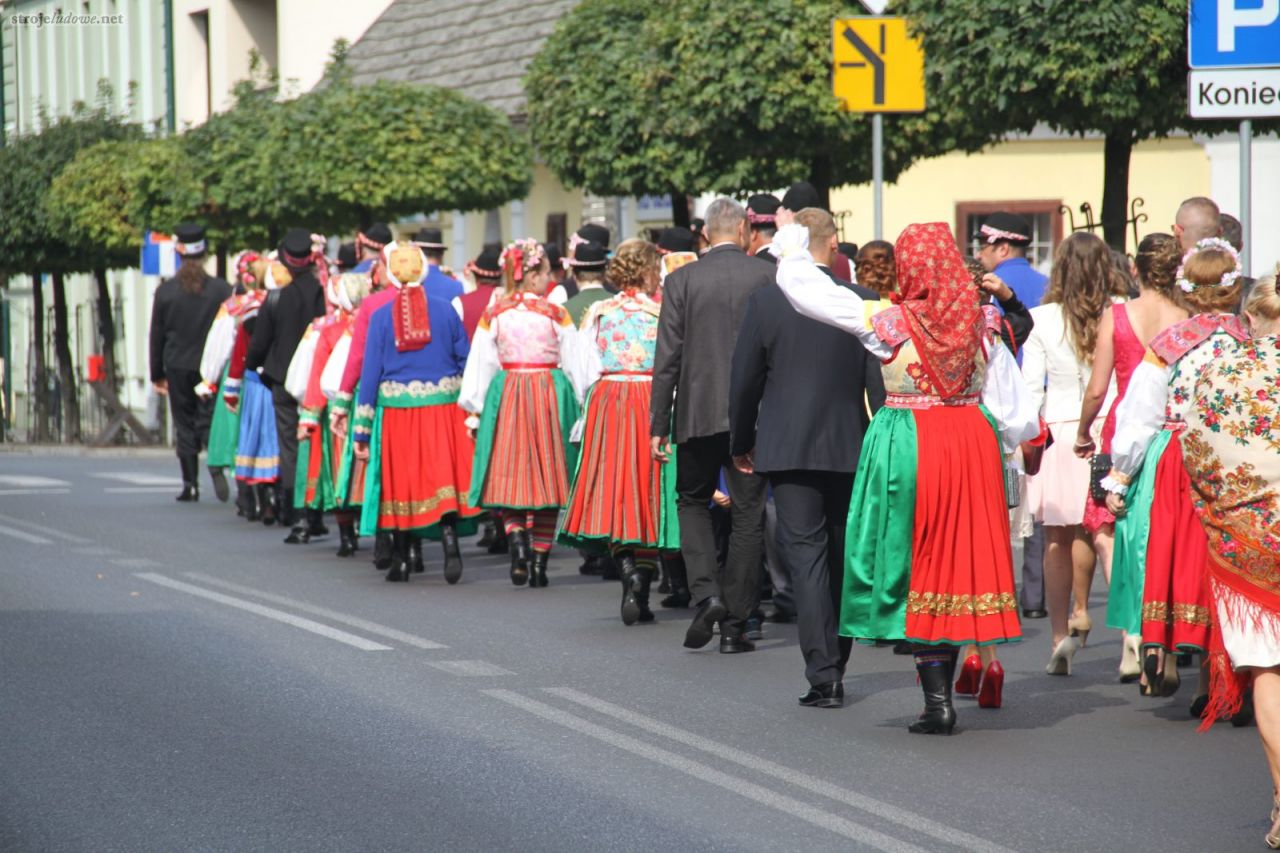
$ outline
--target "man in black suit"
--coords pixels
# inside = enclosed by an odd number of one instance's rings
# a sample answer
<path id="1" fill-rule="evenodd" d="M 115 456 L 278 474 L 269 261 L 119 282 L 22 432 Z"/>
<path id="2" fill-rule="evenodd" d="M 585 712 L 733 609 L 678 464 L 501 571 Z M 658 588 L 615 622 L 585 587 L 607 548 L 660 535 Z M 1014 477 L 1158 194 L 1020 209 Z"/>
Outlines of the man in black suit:
<path id="1" fill-rule="evenodd" d="M 747 619 L 755 605 L 762 565 L 764 479 L 737 471 L 732 465 L 728 416 L 731 360 L 737 335 L 750 296 L 774 280 L 775 266 L 745 254 L 748 227 L 746 210 L 732 199 L 720 198 L 708 208 L 705 227 L 711 248 L 696 262 L 678 268 L 665 281 L 652 384 L 651 421 L 652 450 L 655 459 L 666 460 L 674 404 L 674 440 L 677 445 L 677 504 L 682 552 L 687 568 L 691 598 L 698 606 L 683 645 L 699 649 L 711 641 L 715 623 L 720 622 L 721 653 L 747 652 L 755 648 L 744 634 Z M 719 579 L 709 505 L 723 469 L 732 505 L 732 530 L 728 561 Z"/>
<path id="2" fill-rule="evenodd" d="M 320 259 L 313 250 L 310 233 L 305 229 L 293 228 L 286 233 L 280 245 L 278 257 L 293 278 L 288 286 L 271 292 L 259 313 L 246 356 L 245 370 L 260 370 L 263 383 L 271 389 L 278 436 L 280 462 L 277 492 L 277 517 L 282 525 L 292 525 L 294 517 L 293 493 L 298 447 L 297 433 L 299 418 L 297 401 L 286 389 L 284 383 L 290 362 L 310 321 L 325 314 L 325 296 L 314 271 L 315 265 Z M 320 527 L 311 531 L 310 535 L 321 535 L 321 522 Z M 302 531 L 291 531 L 290 538 L 296 538 Z"/>
<path id="3" fill-rule="evenodd" d="M 796 313 L 775 283 L 751 296 L 734 353 L 730 399 L 731 449 L 739 471 L 766 473 L 772 488 L 777 517 L 777 543 L 781 560 L 789 570 L 810 691 L 800 698 L 801 706 L 840 707 L 843 702 L 842 679 L 852 640 L 838 636 L 838 613 L 843 580 L 844 534 L 854 477 L 869 416 L 883 404 L 885 394 L 879 364 L 855 337 Z M 876 300 L 878 294 L 836 278 L 828 266 L 836 250 L 837 232 L 833 218 L 823 210 L 810 208 L 799 211 L 794 220 L 809 230 L 812 257 L 837 284 L 854 289 L 863 299 Z"/>

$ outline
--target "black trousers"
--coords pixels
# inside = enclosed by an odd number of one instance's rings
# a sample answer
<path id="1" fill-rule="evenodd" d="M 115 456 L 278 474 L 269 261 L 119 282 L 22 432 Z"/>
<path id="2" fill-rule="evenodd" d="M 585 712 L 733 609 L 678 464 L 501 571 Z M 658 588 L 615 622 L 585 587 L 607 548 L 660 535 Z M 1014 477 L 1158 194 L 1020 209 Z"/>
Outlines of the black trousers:
<path id="1" fill-rule="evenodd" d="M 278 436 L 280 466 L 279 471 L 279 487 L 286 490 L 292 490 L 294 486 L 298 451 L 297 429 L 299 422 L 298 402 L 284 387 L 283 383 L 273 383 L 271 390 Z"/>
<path id="2" fill-rule="evenodd" d="M 722 635 L 742 634 L 747 618 L 758 602 L 760 580 L 763 562 L 763 507 L 767 483 L 762 477 L 739 473 L 732 464 L 729 432 L 710 436 L 691 438 L 677 446 L 677 502 L 681 548 L 687 569 L 691 598 L 696 604 L 715 594 L 722 598 L 729 613 L 722 623 Z M 722 469 L 732 502 L 731 512 L 732 522 L 728 556 L 723 572 L 718 574 L 710 505 Z"/>
<path id="3" fill-rule="evenodd" d="M 840 680 L 852 646 L 852 639 L 838 636 L 839 614 L 843 583 L 845 530 L 854 478 L 850 472 L 802 471 L 771 472 L 768 476 L 772 487 L 777 520 L 777 544 L 780 557 L 789 570 L 798 626 L 799 642 L 805 662 L 806 677 L 812 686 Z"/>
<path id="4" fill-rule="evenodd" d="M 213 397 L 202 399 L 196 395 L 195 388 L 201 381 L 200 371 L 192 370 L 173 369 L 166 372 L 169 404 L 176 437 L 176 453 L 179 458 L 197 456 L 207 444 L 214 405 Z"/>

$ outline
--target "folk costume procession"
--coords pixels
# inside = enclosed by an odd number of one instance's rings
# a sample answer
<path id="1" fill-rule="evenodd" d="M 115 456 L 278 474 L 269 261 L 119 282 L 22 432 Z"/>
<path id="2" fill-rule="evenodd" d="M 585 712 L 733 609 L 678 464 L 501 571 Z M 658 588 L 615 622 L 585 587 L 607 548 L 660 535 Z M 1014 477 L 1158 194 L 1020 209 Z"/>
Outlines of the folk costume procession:
<path id="1" fill-rule="evenodd" d="M 842 707 L 852 644 L 883 645 L 913 656 L 924 705 L 909 732 L 946 735 L 957 730 L 957 695 L 993 711 L 1008 702 L 998 648 L 1022 638 L 1022 619 L 1050 618 L 1049 676 L 1067 677 L 1091 630 L 1087 609 L 1095 564 L 1109 579 L 1106 626 L 1122 633 L 1118 676 L 1149 698 L 1174 695 L 1181 666 L 1200 665 L 1189 710 L 1204 726 L 1258 722 L 1277 792 L 1280 788 L 1280 445 L 1274 437 L 1280 321 L 1275 275 L 1243 285 L 1238 248 L 1223 238 L 1217 205 L 1200 197 L 1183 203 L 1174 232 L 1141 241 L 1129 280 L 1098 237 L 1080 232 L 1059 243 L 1047 278 L 1028 261 L 1032 225 L 1013 212 L 987 216 L 969 260 L 946 223 L 911 224 L 892 242 L 844 245 L 812 187 L 798 183 L 783 195 L 714 200 L 695 229 L 676 227 L 612 246 L 608 228 L 588 222 L 561 247 L 526 238 L 487 246 L 452 277 L 440 228 L 426 225 L 404 240 L 387 224 L 370 225 L 329 261 L 325 237 L 291 228 L 273 253 L 244 252 L 235 259 L 235 289 L 203 272 L 208 250 L 199 225 L 174 229 L 183 265 L 156 293 L 151 332 L 153 382 L 170 397 L 183 485 L 180 502 L 198 501 L 197 455 L 204 447 L 218 499 L 230 499 L 226 471 L 234 474 L 239 515 L 290 529 L 285 542 L 302 546 L 325 538 L 332 513 L 340 558 L 366 550 L 389 582 L 433 577 L 423 540 L 438 541 L 445 585 L 462 582 L 466 548 L 508 556 L 503 571 L 515 587 L 548 588 L 557 544 L 581 556 L 581 573 L 620 582 L 619 620 L 626 626 L 660 623 L 660 609 L 693 608 L 682 645 L 701 650 L 718 634 L 721 654 L 752 652 L 767 623 L 797 622 L 807 688 L 801 707 Z M 1280 850 L 1280 794 L 1266 843 Z M 1022 584 L 1015 577 L 1013 541 L 1023 539 Z"/>

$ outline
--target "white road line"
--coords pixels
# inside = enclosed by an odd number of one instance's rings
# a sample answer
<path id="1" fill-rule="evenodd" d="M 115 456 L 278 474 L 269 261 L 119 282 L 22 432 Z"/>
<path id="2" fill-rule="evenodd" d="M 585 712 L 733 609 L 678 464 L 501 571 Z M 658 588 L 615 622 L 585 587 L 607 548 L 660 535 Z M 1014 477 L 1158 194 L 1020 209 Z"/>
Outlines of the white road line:
<path id="1" fill-rule="evenodd" d="M 543 688 L 546 692 L 662 737 L 694 748 L 762 774 L 774 777 L 800 788 L 842 803 L 950 844 L 981 853 L 1015 853 L 990 841 L 925 818 L 913 812 L 843 788 L 741 750 L 701 737 L 634 712 L 628 709 L 570 688 Z"/>
<path id="2" fill-rule="evenodd" d="M 343 631 L 275 609 L 215 592 L 153 573 L 135 573 L 134 577 L 166 587 L 252 613 L 367 651 L 384 651 L 392 648 Z"/>
<path id="3" fill-rule="evenodd" d="M 161 564 L 154 560 L 147 558 L 120 558 L 108 560 L 111 564 L 123 567 L 132 568 L 139 568 L 156 567 Z"/>
<path id="4" fill-rule="evenodd" d="M 0 533 L 31 544 L 53 544 L 52 540 L 4 525 L 0 525 Z"/>
<path id="5" fill-rule="evenodd" d="M 876 849 L 896 853 L 925 853 L 926 849 L 900 840 L 863 825 L 807 804 L 683 756 L 609 729 L 514 692 L 500 689 L 482 690 L 486 695 L 584 735 L 725 789 L 748 799 L 786 813 L 831 832 Z"/>
<path id="6" fill-rule="evenodd" d="M 43 489 L 18 488 L 20 489 L 0 489 L 0 496 L 39 495 L 51 495 L 70 494 L 70 489 L 65 488 Z"/>
<path id="7" fill-rule="evenodd" d="M 55 528 L 49 527 L 17 517 L 0 514 L 0 521 L 19 525 L 71 543 L 85 545 L 92 544 L 93 540 L 64 532 Z"/>
<path id="8" fill-rule="evenodd" d="M 430 650 L 446 649 L 448 646 L 386 626 L 325 608 L 227 581 L 198 572 L 188 572 L 184 575 L 209 585 L 255 597 L 359 629 L 367 633 L 393 640 L 419 649 Z"/>
<path id="9" fill-rule="evenodd" d="M 137 486 L 181 486 L 181 479 L 170 476 L 132 472 L 103 472 L 90 474 L 90 476 L 100 479 L 113 480 Z"/>
<path id="10" fill-rule="evenodd" d="M 483 660 L 453 660 L 451 661 L 427 661 L 428 665 L 453 675 L 465 677 L 488 677 L 513 675 L 515 673 Z"/>
<path id="11" fill-rule="evenodd" d="M 171 485 L 167 485 L 120 487 L 104 487 L 103 492 L 110 494 L 134 494 L 157 493 L 170 493 L 173 489 L 181 487 L 181 483 L 175 483 Z"/>
<path id="12" fill-rule="evenodd" d="M 64 487 L 68 487 L 72 484 L 67 481 L 40 476 L 24 475 L 0 475 L 0 484 L 13 487 L 26 489 L 35 488 L 42 489 Z"/>

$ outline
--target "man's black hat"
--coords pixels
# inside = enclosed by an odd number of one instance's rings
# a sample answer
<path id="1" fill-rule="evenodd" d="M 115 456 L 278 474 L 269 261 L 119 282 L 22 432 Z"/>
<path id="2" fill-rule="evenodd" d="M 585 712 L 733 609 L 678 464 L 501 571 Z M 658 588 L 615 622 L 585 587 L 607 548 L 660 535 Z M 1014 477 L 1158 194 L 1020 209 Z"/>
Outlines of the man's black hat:
<path id="1" fill-rule="evenodd" d="M 205 229 L 202 225 L 194 223 L 183 223 L 175 226 L 174 233 L 178 253 L 184 256 L 196 256 L 204 254 L 207 250 L 206 235 Z"/>
<path id="2" fill-rule="evenodd" d="M 586 223 L 580 227 L 576 233 L 581 239 L 596 243 L 607 250 L 610 243 L 610 234 L 609 229 L 602 225 L 595 223 Z"/>
<path id="3" fill-rule="evenodd" d="M 563 255 L 558 245 L 554 243 L 545 243 L 543 248 L 549 263 L 552 271 L 563 270 Z"/>
<path id="4" fill-rule="evenodd" d="M 660 233 L 657 245 L 660 251 L 664 253 L 681 252 L 690 252 L 695 251 L 696 241 L 696 235 L 688 228 L 681 226 L 673 226 L 665 229 Z"/>
<path id="5" fill-rule="evenodd" d="M 979 238 L 983 243 L 994 244 L 1002 241 L 1024 247 L 1030 244 L 1033 233 L 1030 223 L 1022 216 L 1002 211 L 990 214 L 985 220 L 979 230 Z"/>
<path id="6" fill-rule="evenodd" d="M 767 227 L 771 228 L 776 226 L 776 215 L 779 208 L 782 204 L 777 197 L 771 194 L 758 194 L 750 197 L 747 202 L 748 220 L 749 224 L 754 227 Z"/>
<path id="7" fill-rule="evenodd" d="M 806 208 L 814 208 L 825 209 L 815 188 L 808 182 L 802 181 L 792 185 L 784 195 L 781 201 L 781 206 L 792 212 L 797 212 Z"/>
<path id="8" fill-rule="evenodd" d="M 295 268 L 309 265 L 312 261 L 311 257 L 313 252 L 312 248 L 311 233 L 303 228 L 291 228 L 285 234 L 279 246 L 280 259 L 286 266 Z"/>
<path id="9" fill-rule="evenodd" d="M 355 244 L 351 242 L 340 244 L 337 254 L 336 262 L 339 269 L 345 271 L 351 269 L 358 263 Z"/>
<path id="10" fill-rule="evenodd" d="M 442 251 L 447 248 L 443 242 L 442 230 L 440 228 L 431 226 L 422 226 L 415 235 L 413 239 L 414 244 L 420 248 L 425 250 Z"/>
<path id="11" fill-rule="evenodd" d="M 394 236 L 388 225 L 384 223 L 375 223 L 362 233 L 368 241 L 382 245 L 385 245 L 393 241 Z"/>
<path id="12" fill-rule="evenodd" d="M 478 279 L 496 279 L 501 277 L 502 269 L 500 262 L 500 249 L 494 245 L 485 245 L 480 254 L 469 266 L 470 270 Z"/>
<path id="13" fill-rule="evenodd" d="M 572 268 L 585 270 L 602 269 L 608 264 L 608 255 L 604 246 L 596 242 L 588 241 L 577 246 L 575 250 L 575 256 L 567 262 Z"/>

